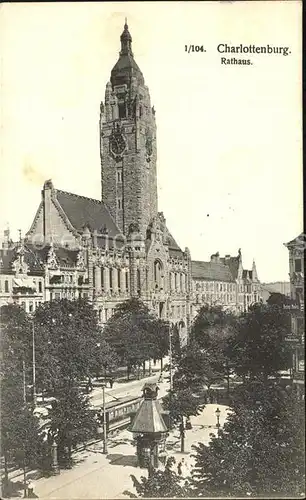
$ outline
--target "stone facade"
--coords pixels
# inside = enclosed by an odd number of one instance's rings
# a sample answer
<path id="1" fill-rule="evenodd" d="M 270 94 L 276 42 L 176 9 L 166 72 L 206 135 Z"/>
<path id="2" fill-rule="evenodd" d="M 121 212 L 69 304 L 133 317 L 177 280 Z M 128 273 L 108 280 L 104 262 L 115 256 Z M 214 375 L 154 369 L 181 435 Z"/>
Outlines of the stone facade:
<path id="1" fill-rule="evenodd" d="M 106 84 L 105 99 L 100 105 L 100 144 L 102 201 L 89 198 L 56 189 L 50 179 L 44 183 L 41 201 L 31 227 L 26 235 L 24 247 L 40 261 L 41 272 L 44 277 L 43 300 L 52 300 L 64 297 L 70 298 L 87 297 L 95 304 L 102 325 L 110 318 L 117 304 L 131 297 L 139 297 L 158 317 L 169 320 L 178 326 L 182 341 L 186 341 L 190 324 L 200 305 L 206 302 L 222 304 L 241 311 L 258 298 L 257 288 L 259 284 L 254 263 L 252 271 L 243 271 L 240 253 L 237 258 L 212 256 L 211 262 L 192 262 L 188 248 L 181 249 L 169 231 L 163 213 L 158 211 L 156 162 L 157 154 L 155 109 L 151 106 L 149 90 L 132 54 L 132 39 L 126 23 L 121 38 L 121 49 L 118 60 L 111 72 L 110 81 Z"/>
<path id="2" fill-rule="evenodd" d="M 45 289 L 44 268 L 32 253 L 24 246 L 24 242 L 13 243 L 10 239 L 8 229 L 4 234 L 4 238 L 0 252 L 0 306 L 14 303 L 19 305 L 25 309 L 27 313 L 32 313 L 45 299 Z"/>
<path id="3" fill-rule="evenodd" d="M 252 270 L 243 270 L 241 250 L 235 258 L 228 255 L 222 258 L 218 252 L 212 255 L 209 262 L 199 261 L 192 261 L 192 316 L 194 316 L 201 306 L 205 304 L 212 305 L 219 305 L 235 313 L 239 313 L 247 311 L 249 307 L 256 302 L 261 301 L 261 285 L 257 273 L 255 261 L 253 263 Z"/>
<path id="4" fill-rule="evenodd" d="M 304 362 L 305 349 L 304 348 L 304 333 L 305 329 L 304 308 L 304 264 L 305 242 L 305 235 L 302 234 L 293 240 L 285 244 L 289 252 L 289 273 L 290 281 L 291 303 L 291 338 L 288 339 L 293 347 L 293 382 L 297 389 L 300 396 L 304 399 L 304 385 L 305 381 Z"/>

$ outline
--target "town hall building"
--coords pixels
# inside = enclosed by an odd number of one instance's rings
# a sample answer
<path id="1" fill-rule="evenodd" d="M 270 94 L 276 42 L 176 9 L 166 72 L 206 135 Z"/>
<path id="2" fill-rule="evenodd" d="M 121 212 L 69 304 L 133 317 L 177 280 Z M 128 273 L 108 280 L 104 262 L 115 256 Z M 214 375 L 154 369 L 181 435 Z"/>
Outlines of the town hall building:
<path id="1" fill-rule="evenodd" d="M 101 323 L 105 323 L 111 316 L 117 304 L 131 297 L 138 297 L 159 317 L 170 321 L 178 326 L 182 341 L 186 340 L 191 321 L 201 305 L 217 303 L 237 311 L 244 310 L 260 298 L 260 283 L 258 279 L 255 262 L 251 271 L 243 270 L 241 252 L 235 257 L 214 255 L 209 262 L 192 261 L 189 248 L 180 248 L 169 229 L 164 214 L 158 211 L 157 186 L 157 151 L 155 110 L 151 104 L 149 90 L 132 52 L 132 39 L 126 23 L 120 39 L 121 48 L 118 60 L 112 70 L 100 110 L 101 201 L 60 190 L 49 179 L 44 183 L 41 201 L 31 227 L 25 237 L 16 244 L 8 244 L 1 251 L 0 265 L 3 277 L 0 292 L 1 304 L 6 297 L 20 304 L 20 293 L 36 307 L 41 300 L 85 297 L 93 302 L 98 312 Z M 23 261 L 23 266 L 15 266 L 18 261 Z M 35 282 L 40 283 L 38 293 Z M 16 269 L 23 272 L 16 275 Z"/>

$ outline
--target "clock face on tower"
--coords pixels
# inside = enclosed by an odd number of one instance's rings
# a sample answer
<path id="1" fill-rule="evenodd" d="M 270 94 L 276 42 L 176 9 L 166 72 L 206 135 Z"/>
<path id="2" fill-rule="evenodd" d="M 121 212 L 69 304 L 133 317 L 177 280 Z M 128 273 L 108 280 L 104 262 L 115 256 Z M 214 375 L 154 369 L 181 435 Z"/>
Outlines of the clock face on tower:
<path id="1" fill-rule="evenodd" d="M 120 159 L 127 146 L 125 137 L 124 136 L 120 130 L 116 129 L 111 133 L 109 144 L 110 152 L 115 159 Z"/>

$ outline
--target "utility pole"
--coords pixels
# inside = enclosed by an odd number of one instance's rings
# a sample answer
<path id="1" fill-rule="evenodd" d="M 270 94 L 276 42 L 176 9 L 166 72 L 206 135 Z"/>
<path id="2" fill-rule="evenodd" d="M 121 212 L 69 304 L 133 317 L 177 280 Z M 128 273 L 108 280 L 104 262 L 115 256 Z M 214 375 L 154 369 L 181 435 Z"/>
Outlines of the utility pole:
<path id="1" fill-rule="evenodd" d="M 171 324 L 169 321 L 169 366 L 170 384 L 170 391 L 172 391 L 173 386 L 172 369 L 172 337 Z"/>
<path id="2" fill-rule="evenodd" d="M 102 386 L 103 394 L 103 453 L 106 454 L 108 453 L 107 448 L 107 431 L 106 414 L 105 395 L 105 384 L 104 382 Z"/>
<path id="3" fill-rule="evenodd" d="M 26 458 L 25 456 L 26 452 L 25 443 L 23 439 L 23 480 L 24 498 L 28 497 L 27 496 L 27 490 L 26 471 L 26 464 L 25 462 Z M 26 410 L 26 375 L 25 366 L 25 362 L 24 359 L 22 363 L 23 369 L 23 393 L 24 407 Z"/>
<path id="4" fill-rule="evenodd" d="M 36 386 L 36 365 L 35 346 L 35 329 L 34 320 L 33 318 L 32 327 L 32 355 L 33 375 L 33 405 L 34 409 L 35 409 L 37 401 Z"/>
<path id="5" fill-rule="evenodd" d="M 25 362 L 24 359 L 22 363 L 23 367 L 23 397 L 24 403 L 26 406 L 26 375 L 25 366 Z"/>

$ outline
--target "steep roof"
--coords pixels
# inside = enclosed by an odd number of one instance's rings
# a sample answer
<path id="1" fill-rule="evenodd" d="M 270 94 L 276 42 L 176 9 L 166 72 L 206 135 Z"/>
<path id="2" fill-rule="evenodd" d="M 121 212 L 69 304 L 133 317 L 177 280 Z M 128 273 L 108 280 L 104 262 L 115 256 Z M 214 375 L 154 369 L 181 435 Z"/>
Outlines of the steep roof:
<path id="1" fill-rule="evenodd" d="M 130 428 L 130 432 L 143 433 L 162 433 L 167 432 L 167 428 L 165 423 L 161 415 L 161 408 L 159 402 L 155 400 L 143 400 L 136 414 L 133 422 Z"/>
<path id="2" fill-rule="evenodd" d="M 239 266 L 239 256 L 235 257 L 232 257 L 220 258 L 220 262 L 221 262 L 227 266 L 229 267 L 231 274 L 234 280 L 237 279 Z"/>
<path id="3" fill-rule="evenodd" d="M 306 241 L 306 239 L 305 234 L 301 233 L 301 234 L 292 240 L 287 243 L 283 244 L 287 247 L 290 246 L 303 246 L 303 248 Z"/>
<path id="4" fill-rule="evenodd" d="M 235 281 L 232 275 L 229 267 L 221 262 L 212 262 L 196 261 L 192 261 L 192 275 L 193 279 L 201 279 L 221 281 Z"/>
<path id="5" fill-rule="evenodd" d="M 134 59 L 132 49 L 132 38 L 128 28 L 126 21 L 125 23 L 123 32 L 120 37 L 121 45 L 121 49 L 118 61 L 113 68 L 111 72 L 111 80 L 112 86 L 125 84 L 130 85 L 132 77 L 136 77 L 137 81 L 142 85 L 144 85 L 144 78 L 142 73 Z"/>
<path id="6" fill-rule="evenodd" d="M 18 258 L 18 250 L 19 244 L 15 243 L 13 246 L 7 249 L 0 249 L 0 258 L 1 264 L 0 268 L 2 273 L 13 273 L 12 265 L 14 261 Z M 40 274 L 44 271 L 44 267 L 42 262 L 38 254 L 32 249 L 30 245 L 25 244 L 23 247 L 24 249 L 24 259 L 25 263 L 29 266 L 29 274 L 39 273 Z"/>
<path id="7" fill-rule="evenodd" d="M 166 226 L 166 236 L 167 234 L 169 248 L 176 250 L 181 250 L 179 246 L 170 232 Z"/>
<path id="8" fill-rule="evenodd" d="M 112 238 L 122 234 L 121 233 L 105 204 L 98 200 L 90 198 L 59 190 L 56 190 L 56 197 L 63 210 L 74 228 L 78 231 L 82 231 L 87 224 L 92 231 L 96 229 L 99 233 L 106 227 L 108 231 L 108 236 Z"/>
<path id="9" fill-rule="evenodd" d="M 54 251 L 59 264 L 62 267 L 74 267 L 76 264 L 79 250 L 70 250 L 66 248 L 54 246 Z M 32 252 L 41 263 L 46 263 L 48 255 L 50 249 L 50 245 L 43 245 L 39 248 L 38 246 L 34 246 L 30 244 L 27 244 L 28 249 L 32 251 Z"/>

